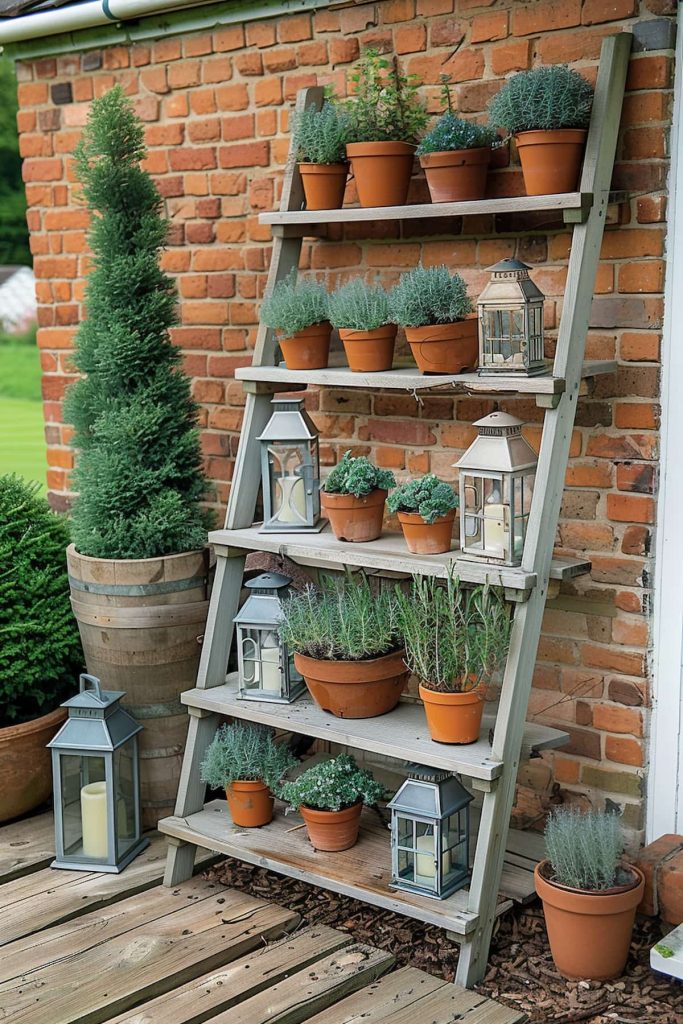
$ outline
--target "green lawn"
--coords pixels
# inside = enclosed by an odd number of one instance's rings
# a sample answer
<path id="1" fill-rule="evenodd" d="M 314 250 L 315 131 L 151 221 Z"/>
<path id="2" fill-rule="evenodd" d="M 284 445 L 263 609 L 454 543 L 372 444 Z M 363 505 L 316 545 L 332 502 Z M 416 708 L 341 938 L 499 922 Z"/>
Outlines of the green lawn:
<path id="1" fill-rule="evenodd" d="M 0 474 L 15 472 L 28 479 L 38 481 L 45 491 L 47 465 L 42 406 L 40 392 L 40 366 L 38 350 L 34 345 L 4 341 L 0 345 Z"/>

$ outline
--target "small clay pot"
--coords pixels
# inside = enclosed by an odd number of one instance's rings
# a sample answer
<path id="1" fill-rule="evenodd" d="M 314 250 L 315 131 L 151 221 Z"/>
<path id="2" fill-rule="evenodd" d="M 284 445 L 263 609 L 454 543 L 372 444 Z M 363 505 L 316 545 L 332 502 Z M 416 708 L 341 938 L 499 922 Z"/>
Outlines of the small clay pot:
<path id="1" fill-rule="evenodd" d="M 410 513 L 399 511 L 397 514 L 409 552 L 417 554 L 438 554 L 451 550 L 452 533 L 456 510 L 454 509 L 439 517 L 432 523 L 427 523 L 419 513 Z"/>
<path id="2" fill-rule="evenodd" d="M 343 205 L 346 182 L 348 174 L 348 167 L 347 163 L 333 164 L 323 164 L 301 163 L 297 166 L 301 175 L 307 210 L 329 210 L 340 209 Z"/>
<path id="3" fill-rule="evenodd" d="M 582 129 L 562 129 L 553 131 L 527 131 L 518 133 L 514 136 L 519 154 L 527 196 L 536 195 L 556 194 L 575 191 L 577 188 L 587 132 Z"/>
<path id="4" fill-rule="evenodd" d="M 339 335 L 343 343 L 349 367 L 354 372 L 380 372 L 392 369 L 394 348 L 397 329 L 396 325 L 388 324 L 381 327 L 367 331 L 359 331 L 343 328 L 339 329 Z"/>
<path id="5" fill-rule="evenodd" d="M 487 147 L 426 154 L 420 157 L 420 164 L 424 170 L 432 202 L 437 203 L 478 200 L 485 198 L 488 167 L 491 159 L 491 149 Z"/>
<path id="6" fill-rule="evenodd" d="M 448 324 L 441 324 L 415 328 L 409 327 L 405 328 L 406 337 L 417 365 L 423 374 L 458 374 L 467 369 L 471 370 L 476 368 L 478 360 L 478 317 L 474 315 L 463 320 Z"/>
<path id="7" fill-rule="evenodd" d="M 326 852 L 338 852 L 351 848 L 357 841 L 363 804 L 360 801 L 350 807 L 337 811 L 326 811 L 307 807 L 302 805 L 299 809 L 306 824 L 309 839 L 314 849 Z"/>
<path id="8" fill-rule="evenodd" d="M 0 776 L 2 783 L 0 794 L 0 823 L 25 815 L 46 801 L 52 792 L 51 752 L 45 745 L 52 739 L 67 717 L 67 709 L 59 708 L 26 722 L 0 728 Z"/>
<path id="9" fill-rule="evenodd" d="M 286 338 L 279 338 L 278 342 L 287 368 L 293 370 L 318 369 L 327 367 L 329 355 L 331 326 L 327 320 L 310 326 Z"/>
<path id="10" fill-rule="evenodd" d="M 434 691 L 419 683 L 419 695 L 423 701 L 430 735 L 434 741 L 449 744 L 467 744 L 475 742 L 479 739 L 484 702 L 478 688 L 459 693 L 447 693 Z"/>
<path id="11" fill-rule="evenodd" d="M 351 163 L 352 173 L 355 179 L 360 207 L 371 207 L 403 206 L 406 202 L 413 168 L 415 146 L 404 142 L 386 142 L 373 142 L 349 143 L 346 147 L 346 154 Z"/>
<path id="12" fill-rule="evenodd" d="M 273 796 L 268 786 L 261 781 L 236 781 L 226 787 L 226 795 L 231 816 L 234 824 L 240 827 L 251 828 L 267 825 L 272 819 L 274 801 Z"/>
<path id="13" fill-rule="evenodd" d="M 336 538 L 343 541 L 361 543 L 375 540 L 381 536 L 385 503 L 388 492 L 384 489 L 376 488 L 367 495 L 360 497 L 347 494 L 328 493 L 324 490 L 321 491 L 321 508 L 324 514 L 329 520 Z"/>
<path id="14" fill-rule="evenodd" d="M 371 718 L 386 714 L 397 705 L 408 677 L 402 649 L 377 658 L 359 661 L 322 660 L 295 653 L 294 662 L 298 672 L 302 675 L 313 698 L 319 706 L 337 717 L 353 719 Z"/>

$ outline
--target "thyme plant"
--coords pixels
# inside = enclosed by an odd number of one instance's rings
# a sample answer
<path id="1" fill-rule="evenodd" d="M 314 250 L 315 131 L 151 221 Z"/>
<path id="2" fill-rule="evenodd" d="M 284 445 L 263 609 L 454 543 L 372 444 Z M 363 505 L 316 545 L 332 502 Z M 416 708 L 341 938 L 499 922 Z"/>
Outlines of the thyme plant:
<path id="1" fill-rule="evenodd" d="M 223 789 L 235 781 L 262 781 L 276 794 L 279 790 L 280 780 L 290 768 L 299 763 L 286 745 L 275 743 L 273 731 L 267 727 L 250 723 L 234 723 L 223 725 L 216 734 L 201 764 L 201 779 L 213 788 Z"/>
<path id="2" fill-rule="evenodd" d="M 368 284 L 361 278 L 355 277 L 337 290 L 329 295 L 328 304 L 329 319 L 334 328 L 361 331 L 370 331 L 386 325 L 390 322 L 388 296 L 379 283 Z"/>
<path id="3" fill-rule="evenodd" d="M 399 281 L 389 294 L 389 313 L 391 321 L 403 327 L 418 327 L 462 321 L 474 309 L 467 293 L 467 286 L 459 273 L 451 274 L 446 266 L 425 267 L 420 263 L 412 270 L 401 275 Z"/>
<path id="4" fill-rule="evenodd" d="M 277 283 L 271 293 L 264 298 L 261 307 L 261 320 L 267 327 L 277 330 L 281 336 L 287 338 L 308 327 L 326 321 L 328 317 L 328 295 L 324 285 L 315 280 L 303 278 L 297 281 L 296 269 L 288 277 Z"/>
<path id="5" fill-rule="evenodd" d="M 367 495 L 377 488 L 387 490 L 396 485 L 394 474 L 389 470 L 376 468 L 366 456 L 353 457 L 348 449 L 338 464 L 332 470 L 325 481 L 324 488 L 325 492 L 330 493 L 348 494 L 359 498 Z"/>
<path id="6" fill-rule="evenodd" d="M 583 812 L 569 806 L 562 806 L 555 809 L 548 818 L 545 829 L 545 840 L 547 855 L 553 871 L 553 880 L 562 885 L 586 891 L 601 891 L 629 881 L 629 874 L 619 869 L 624 847 L 623 833 L 618 816 L 614 813 L 596 812 Z"/>
<path id="7" fill-rule="evenodd" d="M 589 124 L 593 98 L 593 86 L 578 73 L 564 65 L 553 65 L 520 72 L 512 76 L 492 99 L 489 105 L 489 118 L 492 125 L 506 129 L 511 134 L 530 130 L 585 129 Z"/>
<path id="8" fill-rule="evenodd" d="M 370 48 L 363 54 L 350 77 L 353 96 L 340 104 L 349 118 L 349 129 L 348 142 L 368 142 L 397 141 L 414 144 L 429 120 L 427 110 L 419 95 L 420 80 L 416 75 L 404 75 L 396 57 L 387 58 L 381 55 L 377 49 Z"/>
<path id="9" fill-rule="evenodd" d="M 354 805 L 360 801 L 366 804 L 374 804 L 384 796 L 384 787 L 366 770 L 359 767 L 353 757 L 347 754 L 339 754 L 336 758 L 317 764 L 305 771 L 297 778 L 284 784 L 281 791 L 282 797 L 293 807 L 297 809 L 302 805 L 314 809 L 326 811 L 338 811 Z"/>
<path id="10" fill-rule="evenodd" d="M 409 481 L 401 485 L 388 497 L 387 504 L 390 512 L 395 513 L 399 512 L 419 514 L 424 521 L 431 524 L 452 510 L 458 507 L 459 501 L 452 487 L 439 479 L 433 474 L 427 474 L 421 478 Z"/>
<path id="11" fill-rule="evenodd" d="M 338 164 L 346 161 L 345 148 L 349 133 L 349 118 L 345 109 L 327 100 L 319 111 L 315 106 L 310 106 L 301 111 L 292 113 L 292 134 L 297 147 L 299 161 L 325 165 Z"/>
<path id="12" fill-rule="evenodd" d="M 429 154 L 492 147 L 498 140 L 498 136 L 494 128 L 488 125 L 481 125 L 461 118 L 451 111 L 446 111 L 421 141 L 416 150 L 417 155 L 421 156 Z"/>

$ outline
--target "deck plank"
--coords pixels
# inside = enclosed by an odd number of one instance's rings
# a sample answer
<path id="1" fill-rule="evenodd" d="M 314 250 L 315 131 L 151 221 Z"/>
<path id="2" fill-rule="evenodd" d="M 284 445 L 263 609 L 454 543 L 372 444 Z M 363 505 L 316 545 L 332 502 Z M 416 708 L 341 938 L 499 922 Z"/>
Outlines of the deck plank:
<path id="1" fill-rule="evenodd" d="M 313 1016 L 307 1024 L 378 1024 L 378 1022 L 391 1020 L 394 1014 L 403 1007 L 411 1011 L 413 1023 L 424 1020 L 417 1008 L 423 999 L 448 987 L 448 983 L 413 967 L 403 967 L 391 973 L 358 993 L 348 996 L 336 1005 Z"/>
<path id="2" fill-rule="evenodd" d="M 47 866 L 54 857 L 54 829 L 53 816 L 51 811 L 0 827 L 0 884 Z"/>

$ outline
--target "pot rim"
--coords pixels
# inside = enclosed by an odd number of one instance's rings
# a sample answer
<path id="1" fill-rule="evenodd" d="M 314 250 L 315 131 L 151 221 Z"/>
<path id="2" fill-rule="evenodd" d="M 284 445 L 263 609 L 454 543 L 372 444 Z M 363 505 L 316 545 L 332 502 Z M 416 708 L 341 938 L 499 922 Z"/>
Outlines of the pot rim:
<path id="1" fill-rule="evenodd" d="M 153 562 L 169 562 L 182 559 L 202 553 L 208 553 L 210 550 L 208 543 L 202 547 L 172 554 L 153 556 L 149 558 L 139 559 L 104 558 L 86 555 L 77 551 L 74 543 L 70 543 L 66 550 L 67 556 L 74 556 L 86 562 L 101 564 L 126 564 L 135 565 Z"/>
<path id="2" fill-rule="evenodd" d="M 331 333 L 332 328 L 329 321 L 325 320 L 310 325 L 290 335 L 278 335 L 278 342 L 285 341 L 292 341 L 296 342 L 302 336 L 306 337 L 325 336 Z"/>
<path id="3" fill-rule="evenodd" d="M 448 323 L 432 324 L 423 325 L 418 327 L 405 327 L 404 331 L 409 344 L 440 343 L 455 341 L 471 341 L 478 333 L 478 315 L 474 313 L 467 316 L 461 320 L 453 321 Z M 446 336 L 429 338 L 420 335 L 427 332 L 443 332 Z"/>
<path id="4" fill-rule="evenodd" d="M 327 502 L 329 506 L 335 506 L 341 508 L 345 507 L 350 508 L 368 506 L 373 506 L 384 503 L 388 495 L 388 490 L 381 488 L 375 488 L 366 495 L 359 497 L 352 494 L 348 494 L 333 492 L 327 492 L 321 485 L 321 500 L 323 503 Z M 347 502 L 346 506 L 343 502 Z"/>
<path id="5" fill-rule="evenodd" d="M 396 512 L 399 521 L 414 525 L 423 525 L 427 527 L 436 526 L 449 520 L 453 521 L 458 510 L 455 508 L 437 517 L 432 523 L 428 523 L 419 512 L 406 512 L 399 510 Z"/>
<path id="6" fill-rule="evenodd" d="M 22 722 L 0 727 L 0 744 L 12 741 L 20 737 L 25 737 L 44 730 L 58 724 L 67 717 L 67 710 L 60 705 L 52 710 L 35 718 Z"/>
<path id="7" fill-rule="evenodd" d="M 268 790 L 271 788 L 262 780 L 234 780 L 226 786 L 227 789 L 231 787 L 237 791 L 247 791 Z"/>
<path id="8" fill-rule="evenodd" d="M 346 144 L 346 153 L 350 159 L 353 155 L 360 156 L 391 156 L 414 155 L 417 148 L 416 144 L 397 141 L 382 140 L 373 142 L 351 142 Z M 375 147 L 381 147 L 378 153 L 375 149 Z M 362 152 L 365 150 L 369 150 L 369 152 Z"/>
<path id="9" fill-rule="evenodd" d="M 309 815 L 314 819 L 317 818 L 321 822 L 334 820 L 338 821 L 352 818 L 361 812 L 364 805 L 362 798 L 358 798 L 353 804 L 337 811 L 317 809 L 304 804 L 300 805 L 299 812 L 305 817 L 304 812 Z"/>
<path id="10" fill-rule="evenodd" d="M 475 703 L 479 701 L 483 702 L 483 698 L 480 694 L 480 691 L 485 689 L 483 682 L 466 691 L 452 693 L 433 690 L 419 681 L 419 693 L 422 700 L 428 703 L 450 705 L 466 704 Z"/>
<path id="11" fill-rule="evenodd" d="M 294 657 L 296 666 L 304 677 L 308 674 L 312 680 L 342 685 L 357 685 L 366 686 L 375 682 L 382 684 L 395 677 L 407 675 L 408 671 L 404 661 L 405 649 L 402 647 L 375 658 L 357 660 L 319 659 L 295 652 Z M 356 667 L 357 671 L 352 679 L 342 678 L 347 670 Z"/>
<path id="12" fill-rule="evenodd" d="M 488 163 L 491 158 L 492 151 L 491 147 L 471 147 L 457 150 L 444 150 L 420 155 L 419 160 L 422 167 L 437 166 L 449 166 L 451 162 L 464 154 L 470 156 L 469 163 Z"/>
<path id="13" fill-rule="evenodd" d="M 396 324 L 385 324 L 380 327 L 365 331 L 357 330 L 350 328 L 338 328 L 339 334 L 342 341 L 359 342 L 364 342 L 377 340 L 388 337 L 395 337 L 398 329 Z"/>
<path id="14" fill-rule="evenodd" d="M 551 867 L 550 859 L 546 858 L 536 864 L 534 873 L 541 882 L 559 893 L 564 893 L 569 896 L 602 899 L 609 897 L 619 897 L 632 892 L 639 887 L 644 878 L 642 871 L 634 865 L 628 864 L 624 867 L 632 874 L 632 882 L 602 890 L 583 890 L 559 883 L 547 875 Z"/>
<path id="15" fill-rule="evenodd" d="M 322 174 L 341 175 L 341 173 L 348 174 L 348 162 L 340 162 L 329 164 L 316 163 L 301 161 L 298 164 L 299 173 L 316 174 Z"/>
<path id="16" fill-rule="evenodd" d="M 586 138 L 588 133 L 587 129 L 569 128 L 564 128 L 560 129 L 530 129 L 521 132 L 513 133 L 513 137 L 518 145 L 521 138 L 523 145 L 547 144 L 553 141 L 547 136 L 559 136 L 557 142 L 583 142 Z M 531 138 L 533 136 L 538 138 Z"/>

